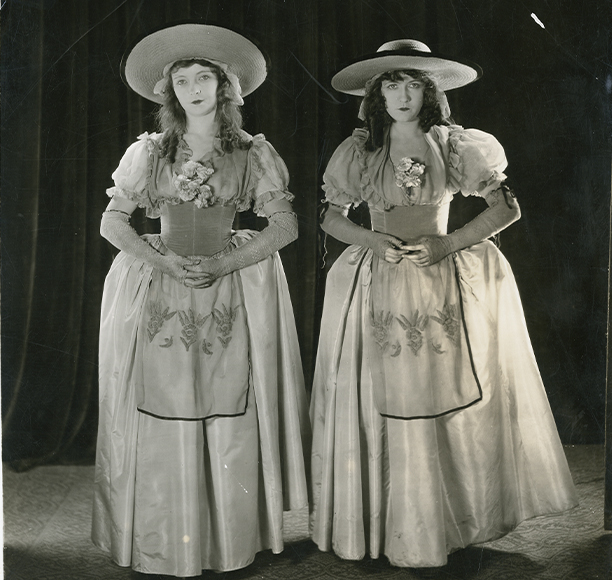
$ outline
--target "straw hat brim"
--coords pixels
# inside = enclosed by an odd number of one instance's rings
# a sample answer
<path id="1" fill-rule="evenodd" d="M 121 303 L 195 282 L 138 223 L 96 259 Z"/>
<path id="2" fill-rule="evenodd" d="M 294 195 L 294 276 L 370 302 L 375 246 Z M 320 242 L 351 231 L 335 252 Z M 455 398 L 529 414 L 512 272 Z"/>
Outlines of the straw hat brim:
<path id="1" fill-rule="evenodd" d="M 410 50 L 391 50 L 376 53 L 362 57 L 342 68 L 332 79 L 331 83 L 333 88 L 337 91 L 352 95 L 363 96 L 365 92 L 365 84 L 374 76 L 388 71 L 408 69 L 420 70 L 428 74 L 436 83 L 440 90 L 445 91 L 464 86 L 478 79 L 482 74 L 481 68 L 477 65 L 468 61 L 452 59 L 432 53 Z"/>
<path id="2" fill-rule="evenodd" d="M 121 66 L 121 72 L 124 82 L 137 93 L 147 99 L 159 103 L 163 102 L 162 96 L 153 92 L 156 83 L 162 79 L 164 67 L 168 64 L 180 60 L 198 58 L 209 59 L 227 64 L 229 71 L 238 77 L 242 91 L 240 95 L 245 96 L 251 93 L 263 83 L 267 74 L 266 58 L 255 44 L 242 35 L 229 29 L 211 25 L 192 23 L 183 23 L 166 27 L 149 34 L 136 42 L 124 55 Z"/>

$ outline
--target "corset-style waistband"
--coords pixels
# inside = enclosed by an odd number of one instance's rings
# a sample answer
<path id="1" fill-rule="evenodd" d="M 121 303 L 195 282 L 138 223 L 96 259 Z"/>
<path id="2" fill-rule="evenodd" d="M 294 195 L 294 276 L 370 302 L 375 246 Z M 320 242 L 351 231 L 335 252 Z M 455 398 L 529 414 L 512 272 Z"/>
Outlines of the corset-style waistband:
<path id="1" fill-rule="evenodd" d="M 393 235 L 405 241 L 413 240 L 424 235 L 441 235 L 446 234 L 449 211 L 449 204 L 439 205 L 396 206 L 386 212 L 370 208 L 370 213 L 373 230 L 379 232 Z"/>
<path id="2" fill-rule="evenodd" d="M 231 239 L 233 222 L 236 210 L 234 205 L 223 206 L 217 205 L 199 209 L 191 201 L 175 205 L 166 204 L 162 210 L 161 221 L 161 237 L 166 246 L 177 254 L 185 256 L 190 255 L 199 255 L 210 256 L 224 249 Z"/>

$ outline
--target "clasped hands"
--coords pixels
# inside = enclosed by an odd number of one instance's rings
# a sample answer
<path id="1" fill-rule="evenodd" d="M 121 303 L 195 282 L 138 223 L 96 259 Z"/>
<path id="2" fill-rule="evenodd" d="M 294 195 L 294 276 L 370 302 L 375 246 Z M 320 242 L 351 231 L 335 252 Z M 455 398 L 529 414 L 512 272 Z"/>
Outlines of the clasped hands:
<path id="1" fill-rule="evenodd" d="M 173 254 L 164 256 L 167 264 L 166 272 L 174 278 L 190 288 L 201 289 L 210 287 L 214 282 L 218 278 L 222 275 L 221 270 L 221 264 L 219 259 L 206 257 L 186 257 Z"/>
<path id="2" fill-rule="evenodd" d="M 384 254 L 378 253 L 379 257 L 383 258 L 387 262 L 395 264 L 406 258 L 411 261 L 418 267 L 426 267 L 434 264 L 438 262 L 451 252 L 446 236 L 429 236 L 420 238 L 413 242 L 405 242 L 393 236 L 386 235 L 382 246 L 384 249 Z"/>

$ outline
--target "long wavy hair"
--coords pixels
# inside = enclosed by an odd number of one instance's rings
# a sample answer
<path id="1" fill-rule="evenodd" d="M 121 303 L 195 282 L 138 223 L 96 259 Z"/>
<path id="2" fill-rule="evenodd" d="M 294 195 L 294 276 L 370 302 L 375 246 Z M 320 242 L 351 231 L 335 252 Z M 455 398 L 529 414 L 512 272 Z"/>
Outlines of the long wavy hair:
<path id="1" fill-rule="evenodd" d="M 410 69 L 388 71 L 369 81 L 366 85 L 362 108 L 366 127 L 369 131 L 369 136 L 366 142 L 366 148 L 371 151 L 382 147 L 386 130 L 394 121 L 387 111 L 386 101 L 382 93 L 382 82 L 387 81 L 400 81 L 403 75 L 409 76 L 416 80 L 422 81 L 424 85 L 423 102 L 421 109 L 418 115 L 419 125 L 425 133 L 434 125 L 449 125 L 449 120 L 444 118 L 438 98 L 437 89 L 433 80 L 429 78 L 424 71 Z"/>
<path id="2" fill-rule="evenodd" d="M 242 131 L 242 116 L 239 106 L 235 101 L 235 92 L 225 72 L 218 66 L 203 59 L 195 60 L 181 60 L 174 63 L 167 75 L 164 91 L 164 102 L 158 110 L 156 116 L 159 127 L 163 134 L 160 144 L 161 155 L 167 158 L 172 164 L 175 160 L 178 144 L 180 139 L 186 130 L 186 114 L 175 94 L 172 79 L 172 74 L 181 68 L 186 68 L 197 64 L 210 68 L 216 75 L 218 80 L 216 121 L 219 127 L 219 137 L 221 141 L 221 146 L 224 152 L 231 153 L 235 149 L 247 149 L 249 144 Z"/>

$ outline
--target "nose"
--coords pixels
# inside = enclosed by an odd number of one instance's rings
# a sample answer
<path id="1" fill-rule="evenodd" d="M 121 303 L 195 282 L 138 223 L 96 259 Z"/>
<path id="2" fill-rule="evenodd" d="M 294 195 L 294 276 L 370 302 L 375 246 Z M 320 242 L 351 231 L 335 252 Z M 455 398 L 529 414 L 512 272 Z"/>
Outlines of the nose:
<path id="1" fill-rule="evenodd" d="M 401 99 L 404 101 L 409 102 L 411 99 L 409 88 L 407 85 L 404 85 L 403 90 L 401 95 Z"/>
<path id="2" fill-rule="evenodd" d="M 200 88 L 197 84 L 193 83 L 190 88 L 190 92 L 193 94 L 200 94 Z"/>

